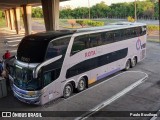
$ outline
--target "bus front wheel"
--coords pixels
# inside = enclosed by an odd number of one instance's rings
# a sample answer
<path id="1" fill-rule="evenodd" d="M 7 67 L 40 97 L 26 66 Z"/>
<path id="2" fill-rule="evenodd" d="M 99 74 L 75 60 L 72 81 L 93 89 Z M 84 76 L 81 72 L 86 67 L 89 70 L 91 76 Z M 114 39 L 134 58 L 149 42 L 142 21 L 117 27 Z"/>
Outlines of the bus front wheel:
<path id="1" fill-rule="evenodd" d="M 84 77 L 82 77 L 79 81 L 77 88 L 78 92 L 80 92 L 86 89 L 86 81 Z"/>
<path id="2" fill-rule="evenodd" d="M 69 83 L 65 85 L 63 92 L 63 97 L 66 98 L 70 97 L 72 95 L 73 91 L 73 87 L 71 83 Z"/>

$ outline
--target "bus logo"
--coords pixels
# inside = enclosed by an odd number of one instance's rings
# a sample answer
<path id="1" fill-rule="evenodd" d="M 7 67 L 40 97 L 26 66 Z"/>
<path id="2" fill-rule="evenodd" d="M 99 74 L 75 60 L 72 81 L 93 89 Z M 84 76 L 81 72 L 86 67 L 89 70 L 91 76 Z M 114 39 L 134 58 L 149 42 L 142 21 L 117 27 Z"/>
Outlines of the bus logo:
<path id="1" fill-rule="evenodd" d="M 85 53 L 85 57 L 90 57 L 96 55 L 96 51 L 90 51 Z"/>
<path id="2" fill-rule="evenodd" d="M 141 49 L 141 41 L 142 40 L 138 39 L 136 45 L 136 49 L 139 50 Z"/>

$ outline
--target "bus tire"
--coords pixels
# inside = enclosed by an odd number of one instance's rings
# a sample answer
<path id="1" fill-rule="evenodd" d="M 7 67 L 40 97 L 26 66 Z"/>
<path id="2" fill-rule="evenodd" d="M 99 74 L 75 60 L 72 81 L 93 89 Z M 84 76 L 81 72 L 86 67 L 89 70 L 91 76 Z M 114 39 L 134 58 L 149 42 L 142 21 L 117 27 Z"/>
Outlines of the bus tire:
<path id="1" fill-rule="evenodd" d="M 131 60 L 129 58 L 126 63 L 124 71 L 125 69 L 125 71 L 129 70 L 129 69 L 131 66 Z"/>
<path id="2" fill-rule="evenodd" d="M 132 68 L 136 66 L 137 62 L 137 58 L 135 56 L 132 61 L 131 68 L 132 66 Z"/>
<path id="3" fill-rule="evenodd" d="M 73 91 L 73 87 L 71 83 L 67 83 L 64 88 L 63 93 L 63 97 L 66 98 L 70 97 L 72 95 Z"/>
<path id="4" fill-rule="evenodd" d="M 87 83 L 86 85 L 86 80 L 83 76 L 79 81 L 77 88 L 77 91 L 80 92 L 86 89 Z"/>

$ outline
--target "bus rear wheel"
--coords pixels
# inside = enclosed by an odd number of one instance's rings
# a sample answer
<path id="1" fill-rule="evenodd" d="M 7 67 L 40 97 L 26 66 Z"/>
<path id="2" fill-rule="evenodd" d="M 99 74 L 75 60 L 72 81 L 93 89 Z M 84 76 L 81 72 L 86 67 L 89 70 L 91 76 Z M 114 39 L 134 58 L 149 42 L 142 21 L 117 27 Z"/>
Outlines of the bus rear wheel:
<path id="1" fill-rule="evenodd" d="M 63 92 L 63 97 L 66 98 L 70 97 L 72 95 L 73 91 L 73 87 L 71 83 L 69 83 L 65 85 Z"/>
<path id="2" fill-rule="evenodd" d="M 77 88 L 78 92 L 80 92 L 84 90 L 85 90 L 87 85 L 86 86 L 86 81 L 84 77 L 82 77 L 79 81 Z"/>
<path id="3" fill-rule="evenodd" d="M 131 61 L 128 59 L 126 63 L 124 71 L 125 69 L 127 71 L 131 66 Z"/>
<path id="4" fill-rule="evenodd" d="M 137 60 L 135 56 L 132 61 L 131 68 L 132 66 L 132 68 L 136 66 L 137 62 Z"/>

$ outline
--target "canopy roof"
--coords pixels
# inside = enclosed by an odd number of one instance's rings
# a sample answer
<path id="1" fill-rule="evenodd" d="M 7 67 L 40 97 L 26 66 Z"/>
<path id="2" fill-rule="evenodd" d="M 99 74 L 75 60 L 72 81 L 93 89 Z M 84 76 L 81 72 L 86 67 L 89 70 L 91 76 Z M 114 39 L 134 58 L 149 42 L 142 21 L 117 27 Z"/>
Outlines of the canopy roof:
<path id="1" fill-rule="evenodd" d="M 26 5 L 24 4 L 35 6 L 41 5 L 41 0 L 0 0 L 0 9 L 8 9 L 12 8 L 19 7 L 22 5 Z M 60 2 L 64 1 L 68 1 L 66 0 L 60 0 Z"/>

